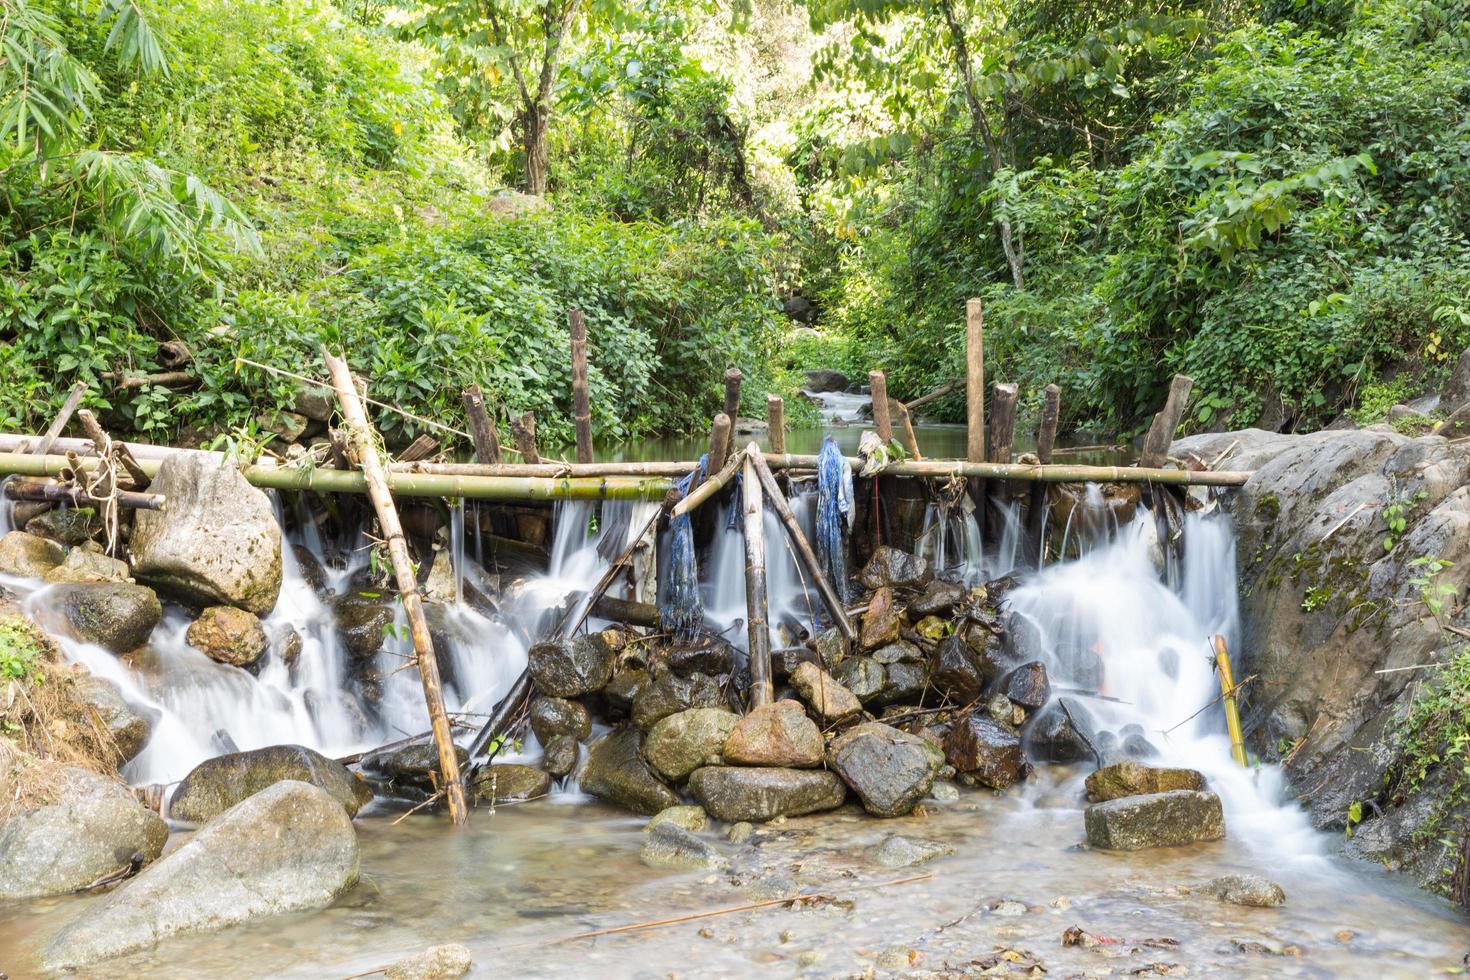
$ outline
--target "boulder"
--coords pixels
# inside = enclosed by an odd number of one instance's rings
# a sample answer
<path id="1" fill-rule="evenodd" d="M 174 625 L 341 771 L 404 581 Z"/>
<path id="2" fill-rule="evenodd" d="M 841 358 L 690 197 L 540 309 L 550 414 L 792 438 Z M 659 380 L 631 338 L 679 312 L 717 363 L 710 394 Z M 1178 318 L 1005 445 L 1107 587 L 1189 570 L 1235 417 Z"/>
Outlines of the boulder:
<path id="1" fill-rule="evenodd" d="M 865 704 L 876 698 L 883 689 L 886 682 L 886 669 L 870 657 L 860 656 L 844 660 L 833 672 L 833 677 L 860 701 Z"/>
<path id="2" fill-rule="evenodd" d="M 254 794 L 209 822 L 182 846 L 56 934 L 42 951 L 42 961 L 49 970 L 73 969 L 144 949 L 174 934 L 215 930 L 268 915 L 324 907 L 357 880 L 359 861 L 357 836 L 349 816 L 334 798 L 319 787 L 296 781 L 282 781 Z"/>
<path id="3" fill-rule="evenodd" d="M 579 742 L 587 740 L 591 733 L 591 718 L 585 706 L 580 703 L 562 698 L 542 696 L 533 700 L 530 710 L 530 723 L 537 740 L 545 745 L 558 736 L 569 735 Z"/>
<path id="4" fill-rule="evenodd" d="M 152 721 L 133 707 L 126 701 L 117 685 L 107 679 L 93 675 L 75 676 L 72 683 L 73 698 L 106 729 L 116 749 L 114 765 L 121 766 L 135 758 L 147 743 L 152 731 Z"/>
<path id="5" fill-rule="evenodd" d="M 708 826 L 708 816 L 702 807 L 693 805 L 677 805 L 658 812 L 645 826 L 645 832 L 663 823 L 672 823 L 687 831 L 698 833 L 705 831 Z"/>
<path id="6" fill-rule="evenodd" d="M 369 660 L 377 654 L 385 642 L 387 628 L 394 623 L 395 613 L 392 600 L 379 593 L 360 591 L 347 592 L 335 600 L 333 606 L 337 634 L 350 656 L 360 661 Z"/>
<path id="7" fill-rule="evenodd" d="M 685 678 L 672 673 L 665 665 L 657 664 L 650 671 L 649 680 L 636 692 L 631 713 L 635 724 L 641 730 L 648 731 L 661 719 L 675 713 L 697 707 L 719 707 L 725 704 L 718 682 L 704 674 L 695 674 Z"/>
<path id="8" fill-rule="evenodd" d="M 874 592 L 865 611 L 862 615 L 859 644 L 863 650 L 872 650 L 897 641 L 900 637 L 904 614 L 897 606 L 895 597 L 891 588 L 884 586 Z"/>
<path id="9" fill-rule="evenodd" d="M 654 775 L 641 756 L 643 734 L 636 729 L 625 729 L 605 736 L 592 744 L 581 782 L 582 788 L 588 793 L 637 812 L 651 815 L 679 803 L 678 797 Z"/>
<path id="10" fill-rule="evenodd" d="M 505 763 L 492 765 L 478 772 L 469 789 L 470 800 L 494 805 L 526 800 L 546 796 L 551 790 L 551 777 L 544 771 L 529 766 Z"/>
<path id="11" fill-rule="evenodd" d="M 359 766 L 365 774 L 375 778 L 394 790 L 432 791 L 441 780 L 439 756 L 435 742 L 429 737 L 402 746 L 374 751 L 363 758 Z M 462 747 L 456 745 L 456 755 L 462 771 L 468 760 L 468 752 Z"/>
<path id="12" fill-rule="evenodd" d="M 29 578 L 40 578 L 63 563 L 67 556 L 66 550 L 58 542 L 22 531 L 10 531 L 0 538 L 0 574 Z"/>
<path id="13" fill-rule="evenodd" d="M 723 755 L 726 764 L 794 768 L 808 768 L 820 765 L 823 759 L 823 741 L 821 733 L 798 701 L 781 700 L 754 708 L 734 726 L 724 744 Z"/>
<path id="14" fill-rule="evenodd" d="M 66 558 L 61 564 L 47 571 L 43 576 L 43 580 L 49 583 L 74 583 L 129 582 L 129 569 L 127 564 L 100 552 L 77 546 L 67 553 Z"/>
<path id="15" fill-rule="evenodd" d="M 282 582 L 282 537 L 268 496 L 247 482 L 237 466 L 202 453 L 177 453 L 163 460 L 149 490 L 167 496 L 169 506 L 163 511 L 137 510 L 130 544 L 134 573 L 138 578 L 200 605 L 231 605 L 262 615 L 275 606 Z"/>
<path id="16" fill-rule="evenodd" d="M 1087 777 L 1085 786 L 1088 799 L 1093 802 L 1103 802 L 1124 797 L 1184 790 L 1200 791 L 1205 789 L 1205 778 L 1197 770 L 1178 768 L 1154 768 L 1132 761 L 1123 761 L 1097 770 Z"/>
<path id="17" fill-rule="evenodd" d="M 818 369 L 804 372 L 805 378 L 805 390 L 815 394 L 834 392 L 845 392 L 851 383 L 842 372 L 831 369 Z"/>
<path id="18" fill-rule="evenodd" d="M 1086 712 L 1063 697 L 1025 720 L 1021 735 L 1024 749 L 1028 759 L 1049 764 L 1068 764 L 1094 758 L 1094 747 L 1099 753 L 1103 752 L 1103 747 L 1089 744 L 1090 734 L 1078 730 L 1077 724 L 1085 724 Z M 1102 761 L 1108 761 L 1109 757 L 1103 754 Z M 1061 706 L 1067 701 L 1067 711 Z"/>
<path id="19" fill-rule="evenodd" d="M 49 594 L 50 605 L 59 615 L 68 631 L 79 640 L 98 645 L 118 654 L 129 652 L 146 643 L 153 629 L 162 618 L 162 607 L 155 593 L 149 588 L 134 584 L 112 583 L 68 584 L 53 587 Z"/>
<path id="20" fill-rule="evenodd" d="M 689 791 L 711 816 L 728 822 L 767 821 L 779 816 L 796 816 L 836 808 L 846 799 L 846 787 L 837 774 L 823 770 L 801 770 L 778 768 L 732 767 L 705 767 L 695 771 L 689 778 Z"/>
<path id="21" fill-rule="evenodd" d="M 612 678 L 601 694 L 608 717 L 612 719 L 619 719 L 630 716 L 639 693 L 649 684 L 649 671 L 645 667 L 631 666 L 616 667 Z"/>
<path id="22" fill-rule="evenodd" d="M 890 835 L 871 851 L 872 857 L 880 865 L 890 868 L 897 868 L 915 865 L 943 856 L 953 855 L 956 851 L 953 845 L 937 841 L 906 837 L 899 835 Z"/>
<path id="23" fill-rule="evenodd" d="M 946 697 L 959 704 L 966 704 L 976 699 L 984 688 L 986 681 L 976 659 L 965 640 L 956 634 L 945 638 L 937 644 L 930 656 L 930 679 L 935 688 Z"/>
<path id="24" fill-rule="evenodd" d="M 791 686 L 824 724 L 838 723 L 861 713 L 862 705 L 856 696 L 825 671 L 813 663 L 802 663 L 790 676 Z"/>
<path id="25" fill-rule="evenodd" d="M 1219 798 L 1214 793 L 1185 790 L 1126 797 L 1089 805 L 1085 811 L 1085 823 L 1088 843 L 1094 848 L 1125 851 L 1220 840 L 1225 837 L 1223 812 Z"/>
<path id="26" fill-rule="evenodd" d="M 1259 875 L 1241 874 L 1232 874 L 1215 878 L 1203 885 L 1200 890 L 1225 902 L 1250 907 L 1268 908 L 1283 905 L 1287 899 L 1284 890 L 1276 883 Z"/>
<path id="27" fill-rule="evenodd" d="M 533 645 L 528 652 L 528 669 L 536 689 L 543 695 L 564 698 L 578 697 L 600 691 L 612 679 L 615 655 L 600 634 L 580 635 L 572 639 L 545 641 Z"/>
<path id="28" fill-rule="evenodd" d="M 26 523 L 25 530 L 29 533 L 51 539 L 69 547 L 81 545 L 95 537 L 104 530 L 103 520 L 93 507 L 68 507 L 44 512 Z"/>
<path id="29" fill-rule="evenodd" d="M 720 870 L 728 867 L 728 862 L 713 845 L 681 826 L 671 821 L 661 821 L 651 826 L 645 835 L 640 856 L 643 863 L 651 867 L 686 870 Z"/>
<path id="30" fill-rule="evenodd" d="M 965 600 L 965 590 L 957 584 L 934 579 L 927 585 L 922 593 L 910 602 L 908 609 L 910 615 L 916 617 L 925 617 L 933 615 L 944 616 Z"/>
<path id="31" fill-rule="evenodd" d="M 320 385 L 298 382 L 293 397 L 292 409 L 296 413 L 312 421 L 327 422 L 331 420 L 336 409 L 336 402 L 331 389 Z"/>
<path id="32" fill-rule="evenodd" d="M 693 708 L 664 717 L 654 724 L 645 740 L 643 749 L 649 765 L 669 779 L 681 780 L 700 766 L 719 763 L 728 736 L 740 718 L 724 708 Z"/>
<path id="33" fill-rule="evenodd" d="M 933 569 L 928 561 L 887 545 L 879 545 L 860 573 L 859 580 L 866 589 L 875 590 L 885 587 L 907 589 L 923 589 L 933 581 Z"/>
<path id="34" fill-rule="evenodd" d="M 170 800 L 168 812 L 170 819 L 189 824 L 203 824 L 243 800 L 278 782 L 289 780 L 312 784 L 324 790 L 352 816 L 374 798 L 370 787 L 337 762 L 301 745 L 276 745 L 259 749 L 222 755 L 205 761 L 193 769 L 176 788 Z"/>
<path id="35" fill-rule="evenodd" d="M 696 673 L 712 676 L 718 676 L 731 673 L 736 661 L 736 652 L 732 645 L 720 637 L 706 634 L 695 640 L 677 643 L 668 653 L 667 662 L 674 673 L 686 677 Z"/>
<path id="36" fill-rule="evenodd" d="M 230 606 L 214 606 L 205 609 L 186 631 L 186 638 L 188 643 L 217 662 L 243 668 L 253 667 L 269 647 L 269 640 L 260 619 L 252 613 Z"/>
<path id="37" fill-rule="evenodd" d="M 1005 789 L 1025 777 L 1026 764 L 1019 737 L 1014 730 L 979 712 L 973 712 L 955 721 L 946 737 L 944 747 L 946 760 L 958 771 L 972 775 L 979 784 L 995 789 Z"/>
<path id="38" fill-rule="evenodd" d="M 575 770 L 580 756 L 580 746 L 577 739 L 570 735 L 558 735 L 545 744 L 542 765 L 547 774 L 558 779 L 568 776 Z"/>
<path id="39" fill-rule="evenodd" d="M 1470 401 L 1470 350 L 1465 350 L 1459 357 L 1451 375 L 1440 394 L 1439 406 L 1447 411 L 1451 412 Z"/>
<path id="40" fill-rule="evenodd" d="M 1046 704 L 1050 697 L 1050 688 L 1045 665 L 1037 660 L 1014 668 L 999 678 L 993 687 L 996 692 L 1005 694 L 1011 701 L 1030 712 L 1038 710 Z"/>
<path id="41" fill-rule="evenodd" d="M 156 814 L 139 804 L 125 785 L 75 767 L 66 767 L 66 782 L 54 803 L 27 810 L 0 826 L 0 899 L 15 899 L 67 894 L 160 856 L 168 834 L 167 824 Z"/>
<path id="42" fill-rule="evenodd" d="M 906 815 L 929 791 L 942 760 L 937 749 L 924 739 L 881 723 L 871 722 L 858 725 L 833 740 L 828 751 L 829 765 L 858 796 L 869 813 L 883 818 Z"/>
<path id="43" fill-rule="evenodd" d="M 391 964 L 384 972 L 384 980 L 453 980 L 468 973 L 473 964 L 471 953 L 465 946 L 458 944 L 445 944 L 432 947 Z"/>

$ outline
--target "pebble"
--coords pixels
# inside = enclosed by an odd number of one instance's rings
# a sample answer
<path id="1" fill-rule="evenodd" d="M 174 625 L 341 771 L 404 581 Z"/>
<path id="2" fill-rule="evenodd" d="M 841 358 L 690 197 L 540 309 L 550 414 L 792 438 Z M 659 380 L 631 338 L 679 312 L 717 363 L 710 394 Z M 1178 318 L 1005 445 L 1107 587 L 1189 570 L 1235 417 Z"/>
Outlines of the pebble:
<path id="1" fill-rule="evenodd" d="M 433 947 L 394 963 L 383 972 L 387 980 L 448 980 L 462 976 L 469 971 L 472 964 L 471 954 L 465 946 L 457 944 L 447 944 Z"/>
<path id="2" fill-rule="evenodd" d="M 955 849 L 952 845 L 938 841 L 906 837 L 899 835 L 890 835 L 871 851 L 874 860 L 885 867 L 896 868 L 915 865 L 938 857 L 955 854 Z"/>
<path id="3" fill-rule="evenodd" d="M 1005 917 L 1013 917 L 1023 915 L 1028 911 L 1027 907 L 1024 903 L 1013 900 L 1002 900 L 991 910 L 994 915 Z"/>
<path id="4" fill-rule="evenodd" d="M 876 962 L 877 966 L 883 969 L 895 970 L 909 967 L 914 961 L 914 951 L 906 945 L 899 944 L 888 947 L 879 953 Z"/>
<path id="5" fill-rule="evenodd" d="M 954 802 L 960 799 L 959 789 L 953 783 L 945 782 L 935 782 L 929 795 L 931 799 L 937 802 Z"/>

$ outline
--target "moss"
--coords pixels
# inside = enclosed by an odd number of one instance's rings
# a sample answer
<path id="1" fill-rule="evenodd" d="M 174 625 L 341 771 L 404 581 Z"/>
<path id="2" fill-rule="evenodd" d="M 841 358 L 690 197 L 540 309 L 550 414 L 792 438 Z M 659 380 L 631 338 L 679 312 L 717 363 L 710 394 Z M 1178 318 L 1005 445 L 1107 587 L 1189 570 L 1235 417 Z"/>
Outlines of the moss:
<path id="1" fill-rule="evenodd" d="M 1256 516 L 1262 521 L 1273 523 L 1279 519 L 1281 507 L 1279 498 L 1273 494 L 1266 494 L 1259 498 L 1256 508 Z"/>

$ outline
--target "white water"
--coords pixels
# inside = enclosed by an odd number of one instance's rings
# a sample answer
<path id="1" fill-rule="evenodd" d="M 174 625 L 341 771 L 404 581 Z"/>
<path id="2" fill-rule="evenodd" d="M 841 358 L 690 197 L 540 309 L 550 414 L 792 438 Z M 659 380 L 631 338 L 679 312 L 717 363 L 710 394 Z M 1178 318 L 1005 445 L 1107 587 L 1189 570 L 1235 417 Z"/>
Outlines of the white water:
<path id="1" fill-rule="evenodd" d="M 820 600 L 799 567 L 783 524 L 770 508 L 766 509 L 763 522 L 768 601 L 767 621 L 773 649 L 798 644 L 818 631 L 812 615 Z M 739 512 L 735 513 L 735 526 L 730 527 L 730 518 L 735 506 L 733 502 L 722 508 L 701 594 L 707 618 L 738 649 L 748 652 L 748 631 L 743 627 L 747 617 L 745 579 L 744 539 Z M 798 493 L 787 501 L 809 541 L 814 537 L 814 493 Z"/>
<path id="2" fill-rule="evenodd" d="M 998 545 L 990 550 L 985 547 L 979 522 L 973 510 L 963 502 L 949 507 L 934 502 L 927 506 L 923 527 L 915 546 L 916 554 L 929 560 L 940 576 L 972 586 L 1011 574 L 1019 566 L 1024 535 L 1020 520 L 1020 504 L 1016 500 L 1005 504 L 1001 510 L 1002 534 Z"/>
<path id="3" fill-rule="evenodd" d="M 815 404 L 824 426 L 837 425 L 848 425 L 864 421 L 863 409 L 871 405 L 871 396 L 866 394 L 851 394 L 844 392 L 820 392 L 803 391 L 803 394 Z"/>

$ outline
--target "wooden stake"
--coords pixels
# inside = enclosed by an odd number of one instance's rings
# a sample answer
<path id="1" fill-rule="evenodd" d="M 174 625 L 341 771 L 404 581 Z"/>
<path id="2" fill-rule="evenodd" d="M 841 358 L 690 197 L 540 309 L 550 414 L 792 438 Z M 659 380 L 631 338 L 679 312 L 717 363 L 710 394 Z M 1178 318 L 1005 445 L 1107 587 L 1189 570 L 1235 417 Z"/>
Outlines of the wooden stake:
<path id="1" fill-rule="evenodd" d="M 730 367 L 724 374 L 725 393 L 723 411 L 733 422 L 738 419 L 742 378 L 742 372 L 737 367 Z"/>
<path id="2" fill-rule="evenodd" d="M 993 463 L 1010 463 L 1012 454 L 1016 408 L 1018 390 L 1015 384 L 997 383 L 994 388 L 989 436 L 989 461 Z"/>
<path id="3" fill-rule="evenodd" d="M 398 461 L 402 463 L 414 463 L 426 459 L 436 451 L 439 444 L 437 439 L 427 434 L 421 434 L 407 447 L 398 455 Z"/>
<path id="4" fill-rule="evenodd" d="M 518 418 L 511 418 L 510 425 L 513 437 L 522 458 L 522 462 L 526 464 L 535 464 L 541 462 L 536 442 L 536 418 L 534 412 L 525 412 Z"/>
<path id="5" fill-rule="evenodd" d="M 1142 468 L 1160 468 L 1167 459 L 1167 452 L 1184 413 L 1193 382 L 1190 377 L 1180 374 L 1173 377 L 1165 405 L 1155 416 L 1143 442 L 1138 464 Z"/>
<path id="6" fill-rule="evenodd" d="M 411 631 L 427 709 L 430 720 L 452 821 L 461 826 L 468 818 L 457 754 L 445 708 L 437 661 L 429 628 L 423 611 L 414 568 L 371 428 L 346 362 L 322 351 L 356 449 L 358 458 L 391 558 L 398 588 Z"/>
<path id="7" fill-rule="evenodd" d="M 1225 637 L 1221 635 L 1214 635 L 1213 642 L 1217 669 L 1220 675 L 1227 727 L 1232 749 L 1232 755 L 1237 763 L 1243 767 L 1248 767 L 1248 761 L 1245 749 L 1236 698 L 1236 689 Z"/>
<path id="8" fill-rule="evenodd" d="M 905 442 L 912 458 L 919 461 L 923 458 L 918 442 L 909 407 L 903 403 L 895 400 L 890 400 L 890 406 L 899 417 L 904 435 Z"/>
<path id="9" fill-rule="evenodd" d="M 972 463 L 985 462 L 985 413 L 984 409 L 985 387 L 983 344 L 983 308 L 981 299 L 973 298 L 968 301 L 966 322 L 967 326 L 966 343 L 967 379 L 966 383 L 967 403 L 967 460 Z"/>
<path id="10" fill-rule="evenodd" d="M 130 476 L 134 484 L 134 489 L 141 490 L 145 489 L 151 481 L 150 477 L 140 466 L 124 443 L 110 440 L 107 434 L 90 410 L 80 409 L 75 413 L 86 435 L 93 442 L 97 456 L 103 455 L 105 447 L 110 443 L 118 461 Z"/>
<path id="11" fill-rule="evenodd" d="M 573 415 L 575 430 L 577 462 L 588 463 L 593 462 L 592 436 L 590 412 L 590 397 L 588 385 L 587 342 L 585 321 L 582 311 L 573 308 L 568 313 L 571 341 L 573 400 Z"/>
<path id="12" fill-rule="evenodd" d="M 875 431 L 885 446 L 892 441 L 893 435 L 886 384 L 886 375 L 881 370 L 870 371 L 869 378 Z"/>
<path id="13" fill-rule="evenodd" d="M 1044 538 L 1047 520 L 1049 516 L 1049 497 L 1044 483 L 1034 482 L 1031 488 L 1028 506 L 1027 523 L 1027 537 L 1030 544 L 1030 553 L 1035 556 L 1038 568 L 1044 557 Z M 1044 391 L 1044 401 L 1037 436 L 1037 455 L 1040 465 L 1051 464 L 1059 416 L 1060 388 L 1054 384 L 1049 384 Z"/>
<path id="14" fill-rule="evenodd" d="M 501 463 L 502 457 L 497 431 L 487 411 L 484 395 L 478 385 L 471 385 L 463 390 L 462 398 L 477 458 L 480 463 L 493 465 Z"/>
<path id="15" fill-rule="evenodd" d="M 712 421 L 708 455 L 707 471 L 713 473 L 724 468 L 731 447 L 733 426 L 731 417 L 723 412 L 716 415 Z"/>
<path id="16" fill-rule="evenodd" d="M 46 431 L 30 450 L 33 455 L 46 455 L 50 450 L 52 445 L 59 436 L 77 408 L 88 389 L 85 383 L 77 382 L 72 387 L 62 407 Z"/>
<path id="17" fill-rule="evenodd" d="M 750 678 L 750 708 L 771 704 L 774 699 L 770 650 L 764 534 L 764 512 L 762 486 L 756 471 L 755 457 L 761 452 L 753 441 L 743 453 L 743 497 L 748 647 Z"/>
<path id="18" fill-rule="evenodd" d="M 767 401 L 768 443 L 771 452 L 778 453 L 785 453 L 785 435 L 784 402 L 782 398 L 774 394 L 767 394 Z"/>

